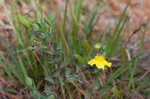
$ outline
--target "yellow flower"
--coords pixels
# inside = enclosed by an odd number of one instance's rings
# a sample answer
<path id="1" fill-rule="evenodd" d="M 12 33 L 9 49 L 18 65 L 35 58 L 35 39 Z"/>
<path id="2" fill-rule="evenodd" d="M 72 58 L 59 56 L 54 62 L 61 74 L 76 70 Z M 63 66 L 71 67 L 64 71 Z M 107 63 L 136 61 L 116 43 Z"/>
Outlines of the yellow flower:
<path id="1" fill-rule="evenodd" d="M 100 69 L 104 70 L 105 65 L 106 66 L 111 67 L 112 63 L 107 61 L 104 56 L 101 56 L 97 54 L 94 59 L 92 59 L 87 63 L 92 66 L 95 64 L 98 69 Z"/>
<path id="2" fill-rule="evenodd" d="M 97 43 L 97 45 L 96 43 L 94 47 L 97 49 L 100 49 L 101 45 Z"/>

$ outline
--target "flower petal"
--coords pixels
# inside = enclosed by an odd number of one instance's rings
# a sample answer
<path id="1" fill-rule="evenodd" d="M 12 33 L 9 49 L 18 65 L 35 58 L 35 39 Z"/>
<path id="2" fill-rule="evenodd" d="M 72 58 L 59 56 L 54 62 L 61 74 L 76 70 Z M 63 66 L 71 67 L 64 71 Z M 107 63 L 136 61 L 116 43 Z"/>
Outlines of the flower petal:
<path id="1" fill-rule="evenodd" d="M 112 63 L 107 61 L 104 56 L 98 55 L 98 54 L 93 58 L 95 59 L 92 59 L 87 63 L 92 66 L 95 64 L 98 69 L 100 69 L 104 70 L 105 66 L 110 67 L 111 67 Z"/>

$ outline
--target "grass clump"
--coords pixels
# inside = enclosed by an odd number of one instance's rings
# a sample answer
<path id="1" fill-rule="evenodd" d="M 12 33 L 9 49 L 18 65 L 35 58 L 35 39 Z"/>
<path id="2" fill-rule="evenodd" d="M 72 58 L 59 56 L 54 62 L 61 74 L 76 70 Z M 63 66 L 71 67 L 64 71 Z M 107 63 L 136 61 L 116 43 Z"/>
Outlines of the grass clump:
<path id="1" fill-rule="evenodd" d="M 115 30 L 112 35 L 110 33 L 108 39 L 106 36 L 106 32 L 102 33 L 98 33 L 96 40 L 92 38 L 92 35 L 96 35 L 90 31 L 92 31 L 96 21 L 96 13 L 97 9 L 95 7 L 91 12 L 89 17 L 87 20 L 86 24 L 81 27 L 82 6 L 83 0 L 78 0 L 73 4 L 66 0 L 66 4 L 64 14 L 61 19 L 58 12 L 55 8 L 57 8 L 56 4 L 52 1 L 50 4 L 52 5 L 50 11 L 52 12 L 47 14 L 49 15 L 44 16 L 40 10 L 40 6 L 35 3 L 34 0 L 31 0 L 31 4 L 36 13 L 36 17 L 26 17 L 22 15 L 17 11 L 13 10 L 17 6 L 15 2 L 13 2 L 14 5 L 10 4 L 12 8 L 13 12 L 13 17 L 9 17 L 8 13 L 7 15 L 10 23 L 18 40 L 18 42 L 15 46 L 9 42 L 9 46 L 4 40 L 2 40 L 5 44 L 6 54 L 0 53 L 0 63 L 7 75 L 14 83 L 15 88 L 9 88 L 15 90 L 16 93 L 20 91 L 20 89 L 27 88 L 26 94 L 30 92 L 30 96 L 36 99 L 55 99 L 56 97 L 60 98 L 61 97 L 65 99 L 81 99 L 85 98 L 90 99 L 98 99 L 103 98 L 116 97 L 122 99 L 124 96 L 128 98 L 128 92 L 133 88 L 134 90 L 134 75 L 140 52 L 143 43 L 144 37 L 144 32 L 141 42 L 136 58 L 128 61 L 120 66 L 108 68 L 103 71 L 94 67 L 90 67 L 88 64 L 89 59 L 94 56 L 98 53 L 101 54 L 111 61 L 112 61 L 113 57 L 117 56 L 121 48 L 123 44 L 123 41 L 121 36 L 126 22 L 126 14 L 127 6 L 124 10 L 117 25 Z M 131 70 L 127 78 L 129 77 L 128 87 L 127 92 L 120 93 L 120 91 L 122 82 L 118 82 L 119 79 L 125 79 L 121 77 L 129 70 Z M 68 24 L 67 22 L 67 14 L 70 13 L 70 19 Z M 98 45 L 95 50 L 94 45 L 98 43 Z M 70 8 L 72 12 L 68 12 L 68 8 Z M 5 8 L 6 12 L 7 13 L 7 8 Z M 116 64 L 112 62 L 114 66 Z M 131 68 L 132 64 L 134 68 Z M 140 90 L 140 87 L 137 88 Z"/>

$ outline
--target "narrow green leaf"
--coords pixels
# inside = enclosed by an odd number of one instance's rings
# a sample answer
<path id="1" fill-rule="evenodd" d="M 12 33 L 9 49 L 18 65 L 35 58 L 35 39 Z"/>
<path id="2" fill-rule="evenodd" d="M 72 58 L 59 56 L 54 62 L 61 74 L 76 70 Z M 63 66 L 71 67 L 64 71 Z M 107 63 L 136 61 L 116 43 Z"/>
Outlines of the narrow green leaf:
<path id="1" fill-rule="evenodd" d="M 120 99 L 121 97 L 119 90 L 116 88 L 112 88 L 112 92 L 114 93 L 116 97 Z"/>
<path id="2" fill-rule="evenodd" d="M 137 52 L 135 59 L 133 63 L 133 68 L 131 68 L 130 77 L 130 78 L 128 85 L 129 90 L 132 86 L 133 89 L 135 87 L 134 84 L 134 74 L 136 70 L 136 68 L 139 58 L 143 45 L 144 41 L 144 37 L 146 32 L 147 26 L 145 26 L 144 29 L 144 31 L 142 35 L 141 42 L 140 40 L 140 45 Z"/>
<path id="3" fill-rule="evenodd" d="M 22 15 L 18 15 L 18 19 L 21 23 L 27 27 L 31 26 L 30 25 L 29 21 L 23 16 Z"/>

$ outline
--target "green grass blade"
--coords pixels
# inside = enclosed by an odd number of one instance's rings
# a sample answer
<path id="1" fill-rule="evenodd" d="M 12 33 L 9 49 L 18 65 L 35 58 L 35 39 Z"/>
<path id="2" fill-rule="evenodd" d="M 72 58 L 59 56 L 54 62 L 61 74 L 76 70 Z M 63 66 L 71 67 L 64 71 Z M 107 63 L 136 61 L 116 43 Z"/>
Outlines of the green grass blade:
<path id="1" fill-rule="evenodd" d="M 5 71 L 12 80 L 13 77 L 12 72 L 10 70 L 8 66 L 5 62 L 6 62 L 6 58 L 4 57 L 2 53 L 0 53 L 0 62 L 1 66 L 5 69 Z"/>
<path id="2" fill-rule="evenodd" d="M 41 13 L 40 8 L 35 2 L 35 0 L 31 0 L 31 3 L 33 7 L 37 14 L 37 18 L 40 22 L 42 16 Z"/>
<path id="3" fill-rule="evenodd" d="M 128 5 L 127 5 L 124 10 L 119 20 L 118 24 L 117 24 L 112 36 L 112 39 L 108 40 L 107 44 L 106 45 L 106 50 L 108 58 L 110 58 L 114 52 L 119 41 L 120 35 L 121 32 L 123 28 L 125 21 L 124 21 L 125 19 L 126 12 L 128 7 Z M 123 24 L 121 28 L 121 24 L 123 21 L 124 23 Z"/>
<path id="4" fill-rule="evenodd" d="M 18 39 L 20 44 L 23 46 L 24 46 L 24 41 L 21 35 L 17 29 L 16 28 L 15 23 L 14 25 L 13 20 L 10 16 L 9 13 L 8 8 L 5 8 L 7 7 L 3 5 L 4 9 L 5 12 L 7 17 L 8 17 L 8 20 L 13 29 L 14 32 Z M 15 14 L 14 15 L 15 17 Z"/>
<path id="5" fill-rule="evenodd" d="M 136 70 L 136 68 L 139 58 L 141 51 L 143 46 L 144 38 L 146 31 L 147 26 L 144 27 L 144 33 L 143 31 L 142 37 L 140 43 L 140 45 L 137 52 L 135 59 L 133 63 L 133 68 L 131 68 L 130 79 L 128 85 L 129 90 L 131 87 L 134 88 L 134 74 Z"/>
<path id="6" fill-rule="evenodd" d="M 91 31 L 91 27 L 92 29 L 93 22 L 95 19 L 97 10 L 97 6 L 94 7 L 96 8 L 93 8 L 92 12 L 90 14 L 89 18 L 88 18 L 84 28 L 84 32 L 87 34 L 89 34 Z"/>
<path id="7" fill-rule="evenodd" d="M 107 86 L 109 84 L 122 74 L 123 72 L 127 71 L 132 64 L 133 63 L 129 62 L 127 63 L 123 66 L 119 68 L 113 73 L 111 77 L 107 79 L 106 84 Z"/>

